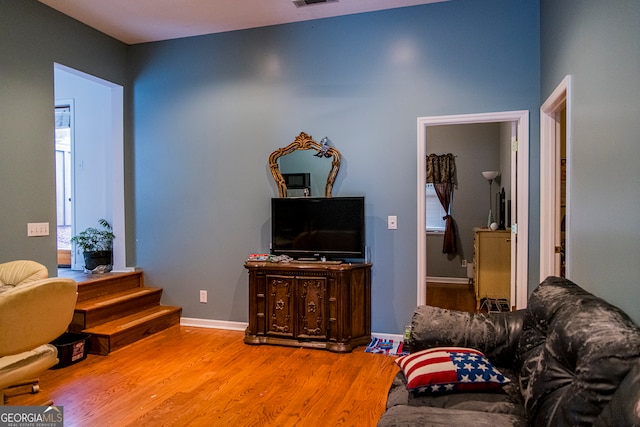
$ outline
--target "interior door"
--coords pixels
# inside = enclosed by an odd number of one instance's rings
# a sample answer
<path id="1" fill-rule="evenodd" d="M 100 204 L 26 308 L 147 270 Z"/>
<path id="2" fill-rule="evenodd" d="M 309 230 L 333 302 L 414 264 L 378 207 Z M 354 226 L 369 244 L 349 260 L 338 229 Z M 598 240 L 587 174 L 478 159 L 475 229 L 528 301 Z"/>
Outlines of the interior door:
<path id="1" fill-rule="evenodd" d="M 510 247 L 510 258 L 511 262 L 510 269 L 510 304 L 512 309 L 520 308 L 517 299 L 522 290 L 519 291 L 516 286 L 518 278 L 518 243 L 517 245 L 519 235 L 518 224 L 518 203 L 511 202 L 511 210 L 509 214 L 511 234 Z M 519 179 L 518 172 L 518 153 L 519 149 L 518 138 L 518 122 L 514 120 L 511 124 L 511 196 L 513 202 L 518 200 Z"/>
<path id="2" fill-rule="evenodd" d="M 567 207 L 566 180 L 566 165 L 567 161 L 566 140 L 566 104 L 558 113 L 558 120 L 556 142 L 556 157 L 555 161 L 556 167 L 556 177 L 555 181 L 556 193 L 555 202 L 556 200 L 554 228 L 555 233 L 554 242 L 554 275 L 561 277 L 566 277 L 566 236 L 565 223 Z"/>
<path id="3" fill-rule="evenodd" d="M 567 263 L 567 255 L 570 251 L 570 215 L 571 125 L 571 76 L 567 76 L 543 104 L 540 111 L 541 125 L 540 164 L 540 282 L 550 275 L 566 277 L 570 277 L 570 267 Z"/>

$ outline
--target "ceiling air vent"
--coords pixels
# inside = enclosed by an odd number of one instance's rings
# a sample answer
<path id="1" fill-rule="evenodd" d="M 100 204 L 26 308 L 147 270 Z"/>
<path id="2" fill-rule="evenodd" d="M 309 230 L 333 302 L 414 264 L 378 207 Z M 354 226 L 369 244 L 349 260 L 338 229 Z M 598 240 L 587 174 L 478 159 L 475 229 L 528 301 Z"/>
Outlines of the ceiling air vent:
<path id="1" fill-rule="evenodd" d="M 303 7 L 317 4 L 338 2 L 338 0 L 293 0 L 294 5 L 297 7 Z"/>

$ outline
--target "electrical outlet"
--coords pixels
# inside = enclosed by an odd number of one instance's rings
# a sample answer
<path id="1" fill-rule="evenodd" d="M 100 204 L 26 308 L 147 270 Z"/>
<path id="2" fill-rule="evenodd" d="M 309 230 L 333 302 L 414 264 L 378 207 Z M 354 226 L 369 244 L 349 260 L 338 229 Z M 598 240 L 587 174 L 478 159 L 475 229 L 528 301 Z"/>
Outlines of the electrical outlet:
<path id="1" fill-rule="evenodd" d="M 200 303 L 207 303 L 207 291 L 205 290 L 200 290 Z"/>
<path id="2" fill-rule="evenodd" d="M 466 259 L 462 259 L 461 263 L 461 267 L 464 268 L 468 267 L 467 266 L 467 261 Z"/>
<path id="3" fill-rule="evenodd" d="M 49 225 L 48 221 L 43 223 L 27 223 L 27 237 L 44 236 L 49 236 Z"/>
<path id="4" fill-rule="evenodd" d="M 391 230 L 396 230 L 397 228 L 397 216 L 388 216 L 388 229 Z"/>

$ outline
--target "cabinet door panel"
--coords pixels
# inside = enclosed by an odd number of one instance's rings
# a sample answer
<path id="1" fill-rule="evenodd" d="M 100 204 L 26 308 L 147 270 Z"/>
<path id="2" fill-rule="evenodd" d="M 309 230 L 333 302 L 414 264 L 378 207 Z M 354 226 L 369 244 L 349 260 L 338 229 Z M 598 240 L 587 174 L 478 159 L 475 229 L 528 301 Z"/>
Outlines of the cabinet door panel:
<path id="1" fill-rule="evenodd" d="M 327 287 L 326 278 L 309 278 L 301 277 L 297 279 L 300 306 L 299 304 L 300 313 L 299 320 L 299 338 L 320 338 L 324 339 L 326 336 L 326 323 L 327 319 L 326 312 L 326 297 Z"/>
<path id="2" fill-rule="evenodd" d="M 295 309 L 293 296 L 294 292 L 294 277 L 272 276 L 267 276 L 267 291 L 269 295 L 267 299 L 268 322 L 267 331 L 267 335 L 289 336 L 293 336 L 295 331 L 293 325 L 293 314 Z"/>
<path id="3" fill-rule="evenodd" d="M 509 300 L 510 296 L 510 269 L 511 265 L 510 258 L 511 249 L 510 251 L 511 234 L 507 231 L 476 231 L 474 243 L 475 259 L 476 308 L 480 309 L 480 303 L 483 298 L 496 298 Z"/>

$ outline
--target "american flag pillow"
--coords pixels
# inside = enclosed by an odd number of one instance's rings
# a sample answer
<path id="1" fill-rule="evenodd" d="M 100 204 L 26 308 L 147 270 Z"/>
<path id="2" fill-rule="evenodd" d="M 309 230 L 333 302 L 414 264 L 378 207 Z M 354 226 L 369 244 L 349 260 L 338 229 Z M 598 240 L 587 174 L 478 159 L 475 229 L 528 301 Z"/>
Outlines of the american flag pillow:
<path id="1" fill-rule="evenodd" d="M 455 347 L 440 347 L 425 350 L 399 357 L 395 360 L 405 375 L 407 382 L 407 389 L 421 393 L 439 393 L 488 390 L 498 388 L 511 381 L 490 363 L 483 353 L 474 349 Z"/>

